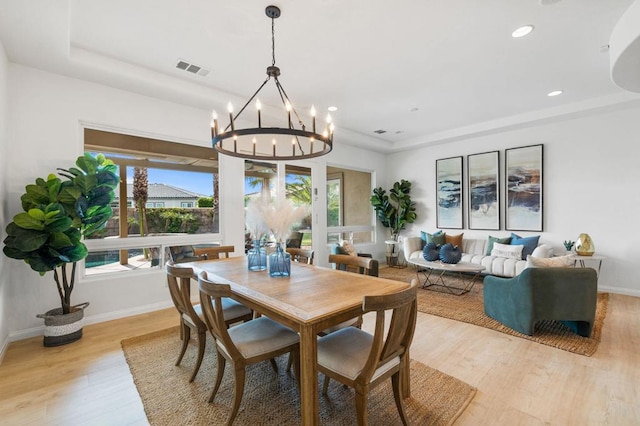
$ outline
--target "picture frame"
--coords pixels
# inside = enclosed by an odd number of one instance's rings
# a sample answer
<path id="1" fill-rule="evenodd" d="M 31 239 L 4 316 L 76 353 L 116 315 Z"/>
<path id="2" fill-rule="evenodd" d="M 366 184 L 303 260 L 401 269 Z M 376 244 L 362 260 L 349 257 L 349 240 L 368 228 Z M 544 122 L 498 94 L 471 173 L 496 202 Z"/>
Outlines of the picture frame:
<path id="1" fill-rule="evenodd" d="M 492 151 L 482 153 L 467 155 L 467 217 L 468 229 L 489 230 L 499 230 L 501 225 L 500 208 L 500 175 L 499 171 L 500 159 L 499 151 Z"/>
<path id="2" fill-rule="evenodd" d="M 532 231 L 543 231 L 543 144 L 505 149 L 505 182 L 506 186 L 505 199 L 505 228 L 509 230 Z"/>
<path id="3" fill-rule="evenodd" d="M 464 203 L 463 178 L 463 156 L 447 158 L 436 160 L 436 195 L 437 199 L 436 208 L 436 224 L 438 228 L 459 229 L 463 229 L 463 207 Z"/>

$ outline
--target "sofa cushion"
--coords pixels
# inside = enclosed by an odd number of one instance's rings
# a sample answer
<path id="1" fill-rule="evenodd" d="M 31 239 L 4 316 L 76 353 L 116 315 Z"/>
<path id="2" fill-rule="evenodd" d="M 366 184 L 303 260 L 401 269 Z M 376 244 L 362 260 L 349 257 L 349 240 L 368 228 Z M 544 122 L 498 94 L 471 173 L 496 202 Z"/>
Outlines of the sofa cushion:
<path id="1" fill-rule="evenodd" d="M 498 238 L 498 237 L 489 236 L 487 242 L 487 246 L 486 255 L 490 257 L 493 247 L 494 243 L 506 244 L 510 244 L 511 241 L 511 237 Z"/>
<path id="2" fill-rule="evenodd" d="M 433 243 L 427 243 L 424 248 L 423 251 L 423 258 L 428 261 L 435 261 L 439 259 L 440 247 Z"/>
<path id="3" fill-rule="evenodd" d="M 522 259 L 526 261 L 527 255 L 531 255 L 538 244 L 539 236 L 524 237 L 520 237 L 519 235 L 512 233 L 511 236 L 511 240 L 510 245 L 520 245 L 524 246 L 522 253 Z"/>
<path id="4" fill-rule="evenodd" d="M 522 245 L 511 245 L 496 243 L 494 243 L 493 248 L 491 254 L 492 257 L 498 257 L 516 259 L 522 259 L 522 253 L 524 246 Z"/>
<path id="5" fill-rule="evenodd" d="M 545 258 L 537 258 L 530 255 L 527 258 L 527 268 L 536 267 L 571 267 L 574 265 L 574 261 L 571 255 L 562 256 Z"/>
<path id="6" fill-rule="evenodd" d="M 461 250 L 463 246 L 463 233 L 461 233 L 457 235 L 450 235 L 445 233 L 445 243 L 451 243 L 453 247 L 458 246 Z"/>
<path id="7" fill-rule="evenodd" d="M 422 239 L 425 243 L 429 243 L 432 242 L 437 245 L 440 246 L 446 243 L 445 238 L 445 234 L 443 231 L 439 230 L 431 234 L 423 231 L 421 231 L 421 235 Z"/>

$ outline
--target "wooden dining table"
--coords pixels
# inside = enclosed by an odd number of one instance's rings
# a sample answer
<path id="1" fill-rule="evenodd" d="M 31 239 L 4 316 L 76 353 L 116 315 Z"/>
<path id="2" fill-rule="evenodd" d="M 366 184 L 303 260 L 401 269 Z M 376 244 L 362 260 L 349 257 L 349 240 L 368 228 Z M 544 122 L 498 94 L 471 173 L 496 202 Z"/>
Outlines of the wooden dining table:
<path id="1" fill-rule="evenodd" d="M 201 271 L 206 271 L 209 279 L 215 282 L 229 284 L 235 300 L 297 331 L 300 336 L 300 373 L 301 419 L 303 425 L 317 425 L 319 418 L 317 355 L 317 335 L 320 331 L 362 314 L 362 304 L 364 295 L 382 295 L 396 292 L 409 287 L 408 283 L 293 262 L 290 277 L 284 278 L 270 278 L 268 271 L 248 271 L 246 256 L 219 260 L 184 263 L 180 265 L 193 268 L 195 278 Z M 403 388 L 402 393 L 407 398 L 410 394 L 408 362 L 403 373 Z"/>

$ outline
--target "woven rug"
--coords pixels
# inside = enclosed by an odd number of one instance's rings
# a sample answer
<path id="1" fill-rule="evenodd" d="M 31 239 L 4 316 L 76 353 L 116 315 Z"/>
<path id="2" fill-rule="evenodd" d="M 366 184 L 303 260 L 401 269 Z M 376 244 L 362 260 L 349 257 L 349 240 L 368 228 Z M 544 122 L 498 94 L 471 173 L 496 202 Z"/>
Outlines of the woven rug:
<path id="1" fill-rule="evenodd" d="M 423 289 L 418 290 L 418 311 L 472 324 L 494 330 L 581 355 L 590 356 L 596 352 L 601 339 L 602 328 L 607 309 L 608 299 L 608 293 L 598 293 L 595 322 L 591 337 L 587 338 L 578 335 L 558 321 L 542 321 L 536 324 L 533 337 L 518 332 L 485 315 L 483 303 L 483 286 L 479 278 L 469 293 L 460 296 Z M 408 282 L 416 276 L 415 269 L 410 266 L 404 269 L 392 268 L 381 268 L 379 272 L 380 277 Z M 447 284 L 462 287 L 458 277 L 444 275 L 444 279 Z M 420 282 L 423 282 L 423 277 L 420 273 Z"/>
<path id="2" fill-rule="evenodd" d="M 122 341 L 122 347 L 136 386 L 141 397 L 148 420 L 153 425 L 189 425 L 224 424 L 229 413 L 233 390 L 233 374 L 227 366 L 221 387 L 213 403 L 207 403 L 215 379 L 216 361 L 212 340 L 208 341 L 204 361 L 194 382 L 188 383 L 195 361 L 197 349 L 194 342 L 190 345 L 180 366 L 174 366 L 181 344 L 177 327 Z M 293 376 L 286 372 L 286 357 L 278 357 L 279 372 L 275 373 L 268 361 L 248 367 L 244 394 L 234 425 L 300 425 L 299 395 Z M 422 425 L 451 425 L 475 395 L 476 389 L 457 379 L 412 360 L 411 365 L 411 381 L 412 396 L 405 400 L 406 413 L 411 424 Z M 320 422 L 327 425 L 352 425 L 356 423 L 353 391 L 331 380 L 327 397 L 320 393 L 322 378 L 320 375 L 319 394 Z M 370 424 L 388 425 L 400 423 L 389 381 L 375 388 L 370 394 L 368 411 Z"/>

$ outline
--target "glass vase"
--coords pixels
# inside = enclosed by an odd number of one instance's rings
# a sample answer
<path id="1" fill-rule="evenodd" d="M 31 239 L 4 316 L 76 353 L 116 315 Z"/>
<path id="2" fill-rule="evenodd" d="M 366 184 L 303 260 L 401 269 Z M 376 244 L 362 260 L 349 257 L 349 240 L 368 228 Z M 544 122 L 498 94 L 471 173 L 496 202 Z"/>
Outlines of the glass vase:
<path id="1" fill-rule="evenodd" d="M 271 277 L 289 277 L 291 269 L 291 258 L 290 254 L 285 251 L 283 243 L 278 243 L 274 252 L 269 255 L 269 273 Z"/>
<path id="2" fill-rule="evenodd" d="M 265 249 L 261 245 L 259 240 L 253 240 L 253 247 L 247 251 L 248 265 L 248 271 L 263 271 L 267 269 L 267 258 Z"/>

